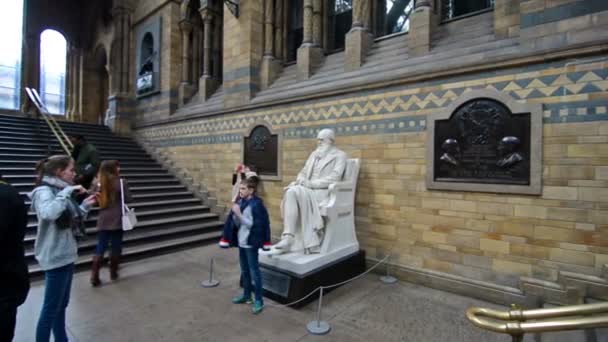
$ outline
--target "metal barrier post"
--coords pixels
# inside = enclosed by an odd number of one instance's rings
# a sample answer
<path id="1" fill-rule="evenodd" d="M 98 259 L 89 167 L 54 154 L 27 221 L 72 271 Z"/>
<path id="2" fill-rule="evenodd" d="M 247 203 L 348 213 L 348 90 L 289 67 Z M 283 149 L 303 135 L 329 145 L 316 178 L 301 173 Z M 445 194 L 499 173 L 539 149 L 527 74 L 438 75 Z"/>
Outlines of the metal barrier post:
<path id="1" fill-rule="evenodd" d="M 217 280 L 213 279 L 213 272 L 214 258 L 211 258 L 210 262 L 209 279 L 201 282 L 201 286 L 206 288 L 218 286 L 220 282 Z"/>
<path id="2" fill-rule="evenodd" d="M 380 281 L 386 284 L 392 284 L 397 282 L 397 279 L 389 274 L 389 270 L 390 264 L 389 266 L 390 255 L 389 255 L 386 261 L 386 275 L 380 277 Z"/>
<path id="3" fill-rule="evenodd" d="M 325 321 L 321 321 L 322 302 L 323 296 L 323 287 L 320 287 L 320 291 L 318 308 L 317 313 L 317 319 L 308 323 L 307 328 L 308 332 L 315 335 L 323 335 L 328 333 L 331 329 L 329 323 Z"/>

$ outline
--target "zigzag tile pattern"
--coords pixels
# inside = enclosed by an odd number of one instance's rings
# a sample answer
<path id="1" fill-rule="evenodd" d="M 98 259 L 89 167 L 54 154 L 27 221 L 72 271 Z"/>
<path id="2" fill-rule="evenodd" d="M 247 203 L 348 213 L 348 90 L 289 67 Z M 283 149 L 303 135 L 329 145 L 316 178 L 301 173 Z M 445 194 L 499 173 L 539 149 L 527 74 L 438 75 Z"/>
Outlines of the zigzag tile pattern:
<path id="1" fill-rule="evenodd" d="M 424 131 L 426 114 L 447 106 L 455 99 L 464 93 L 476 89 L 486 88 L 504 92 L 518 100 L 542 101 L 541 98 L 562 97 L 568 101 L 544 104 L 544 122 L 548 123 L 608 120 L 608 100 L 584 100 L 572 99 L 578 95 L 594 94 L 608 91 L 608 69 L 603 68 L 563 73 L 563 67 L 548 70 L 533 72 L 539 76 L 518 79 L 515 72 L 511 80 L 502 80 L 504 76 L 494 78 L 476 79 L 451 83 L 435 83 L 433 87 L 415 88 L 409 86 L 389 89 L 384 92 L 373 91 L 361 93 L 346 99 L 333 98 L 325 101 L 302 103 L 293 106 L 281 107 L 275 110 L 260 110 L 234 116 L 227 116 L 143 130 L 142 134 L 148 140 L 158 145 L 171 146 L 240 142 L 244 130 L 248 129 L 257 121 L 262 120 L 277 128 L 285 138 L 312 138 L 321 127 L 333 127 L 340 135 L 373 134 Z"/>

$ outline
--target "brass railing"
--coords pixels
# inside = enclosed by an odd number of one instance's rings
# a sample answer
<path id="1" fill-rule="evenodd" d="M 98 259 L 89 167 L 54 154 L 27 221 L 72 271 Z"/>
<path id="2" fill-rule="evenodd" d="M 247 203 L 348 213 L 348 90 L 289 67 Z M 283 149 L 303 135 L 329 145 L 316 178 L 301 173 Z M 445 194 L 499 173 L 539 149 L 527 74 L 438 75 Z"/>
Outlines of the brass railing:
<path id="1" fill-rule="evenodd" d="M 476 326 L 488 330 L 500 333 L 511 334 L 513 342 L 518 342 L 523 341 L 523 337 L 525 333 L 538 333 L 554 331 L 587 329 L 591 328 L 608 327 L 608 302 L 599 303 L 576 305 L 551 308 L 524 310 L 518 308 L 514 305 L 512 310 L 506 311 L 500 311 L 491 309 L 475 307 L 469 308 L 466 312 L 467 318 Z M 528 320 L 533 320 L 533 322 L 528 322 Z"/>
<path id="2" fill-rule="evenodd" d="M 71 155 L 71 152 L 73 148 L 73 144 L 72 143 L 61 127 L 50 113 L 42 101 L 36 89 L 26 87 L 25 89 L 28 96 L 33 103 L 55 137 L 59 142 L 61 146 L 67 155 Z"/>

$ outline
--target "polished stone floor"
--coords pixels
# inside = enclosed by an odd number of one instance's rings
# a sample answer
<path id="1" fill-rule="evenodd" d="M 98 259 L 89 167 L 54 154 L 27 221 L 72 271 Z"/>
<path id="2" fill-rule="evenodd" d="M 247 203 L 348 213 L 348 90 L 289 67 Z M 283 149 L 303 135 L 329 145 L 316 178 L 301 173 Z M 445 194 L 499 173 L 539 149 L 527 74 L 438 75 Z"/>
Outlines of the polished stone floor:
<path id="1" fill-rule="evenodd" d="M 379 282 L 376 274 L 369 274 L 328 294 L 324 299 L 323 318 L 329 322 L 332 329 L 327 336 L 307 335 L 306 324 L 315 318 L 316 301 L 299 310 L 281 307 L 268 299 L 263 313 L 257 316 L 251 314 L 248 305 L 231 305 L 230 298 L 238 292 L 238 260 L 236 250 L 221 250 L 213 245 L 123 264 L 120 281 L 109 283 L 107 269 L 103 269 L 104 286 L 92 289 L 88 283 L 88 272 L 75 274 L 67 320 L 69 332 L 72 341 L 283 341 L 499 341 L 511 341 L 509 336 L 483 331 L 471 325 L 464 316 L 465 309 L 471 306 L 498 307 L 489 303 L 403 282 L 387 285 Z M 15 341 L 34 341 L 34 334 L 44 288 L 42 281 L 34 282 L 26 303 L 19 310 Z M 211 257 L 215 258 L 216 277 L 222 282 L 218 287 L 209 289 L 200 287 L 200 281 L 208 278 L 208 264 Z"/>

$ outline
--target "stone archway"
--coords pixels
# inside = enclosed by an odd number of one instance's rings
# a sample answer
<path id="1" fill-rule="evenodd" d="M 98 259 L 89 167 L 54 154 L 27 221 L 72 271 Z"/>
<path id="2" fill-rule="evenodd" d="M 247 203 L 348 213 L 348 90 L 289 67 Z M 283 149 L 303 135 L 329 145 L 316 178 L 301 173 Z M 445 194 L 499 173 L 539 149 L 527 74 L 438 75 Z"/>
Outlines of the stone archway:
<path id="1" fill-rule="evenodd" d="M 106 117 L 106 112 L 108 107 L 109 87 L 108 60 L 108 54 L 105 46 L 101 44 L 94 49 L 92 54 L 88 58 L 85 69 L 85 74 L 83 82 L 83 104 L 82 121 L 87 123 L 104 124 Z"/>

